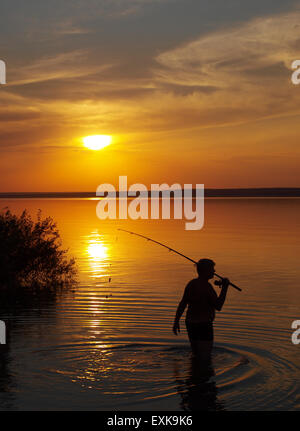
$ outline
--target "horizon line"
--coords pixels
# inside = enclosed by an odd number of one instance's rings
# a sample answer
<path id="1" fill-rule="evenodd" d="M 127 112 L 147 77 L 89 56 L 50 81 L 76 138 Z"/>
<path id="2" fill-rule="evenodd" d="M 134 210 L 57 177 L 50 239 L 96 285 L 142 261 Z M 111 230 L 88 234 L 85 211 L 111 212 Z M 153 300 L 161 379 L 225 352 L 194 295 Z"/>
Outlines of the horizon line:
<path id="1" fill-rule="evenodd" d="M 250 187 L 248 188 L 244 187 L 242 188 L 210 188 L 204 189 L 204 196 L 207 197 L 300 197 L 300 187 Z M 75 197 L 79 198 L 82 197 L 101 198 L 96 195 L 96 191 L 92 192 L 90 191 L 72 192 L 68 191 L 60 192 L 50 192 L 41 191 L 37 192 L 0 192 L 0 198 L 4 198 L 45 197 Z M 116 197 L 119 197 L 121 192 L 127 196 L 128 191 L 123 192 L 116 191 Z M 151 189 L 146 192 L 150 198 L 151 193 Z M 194 195 L 196 188 L 187 190 L 193 192 Z M 176 190 L 184 190 L 179 188 Z"/>

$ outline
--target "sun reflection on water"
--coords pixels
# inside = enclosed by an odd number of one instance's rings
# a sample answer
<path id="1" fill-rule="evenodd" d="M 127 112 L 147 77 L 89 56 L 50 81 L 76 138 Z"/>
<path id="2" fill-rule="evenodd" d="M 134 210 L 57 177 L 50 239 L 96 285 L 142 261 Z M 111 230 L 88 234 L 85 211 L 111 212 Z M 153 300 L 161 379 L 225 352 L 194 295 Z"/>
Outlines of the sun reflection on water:
<path id="1" fill-rule="evenodd" d="M 85 251 L 85 254 L 88 260 L 92 275 L 93 278 L 99 278 L 107 276 L 107 269 L 109 262 L 110 254 L 109 245 L 105 244 L 102 238 L 97 231 L 91 233 L 87 239 L 87 243 Z"/>
<path id="2" fill-rule="evenodd" d="M 92 260 L 97 261 L 104 259 L 107 257 L 107 247 L 106 247 L 100 242 L 93 242 L 95 243 L 90 243 L 88 247 L 88 253 Z"/>
<path id="3" fill-rule="evenodd" d="M 88 276 L 96 281 L 95 285 L 84 286 L 81 291 L 81 298 L 85 301 L 88 314 L 85 324 L 89 326 L 88 335 L 89 340 L 99 340 L 103 335 L 103 320 L 102 320 L 107 304 L 107 295 L 106 291 L 110 277 L 109 273 L 111 260 L 111 246 L 107 239 L 96 230 L 90 233 L 89 235 L 84 237 L 83 248 L 83 253 L 86 264 L 86 272 Z"/>

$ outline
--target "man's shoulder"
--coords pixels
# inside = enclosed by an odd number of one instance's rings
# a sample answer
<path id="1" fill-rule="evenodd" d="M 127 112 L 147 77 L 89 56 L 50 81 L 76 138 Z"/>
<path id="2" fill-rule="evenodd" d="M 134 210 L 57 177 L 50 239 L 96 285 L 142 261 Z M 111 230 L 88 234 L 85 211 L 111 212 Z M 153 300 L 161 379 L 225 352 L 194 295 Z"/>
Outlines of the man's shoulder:
<path id="1" fill-rule="evenodd" d="M 195 278 L 191 280 L 187 283 L 186 288 L 188 288 L 192 287 L 197 284 L 198 284 L 198 280 L 199 279 Z"/>

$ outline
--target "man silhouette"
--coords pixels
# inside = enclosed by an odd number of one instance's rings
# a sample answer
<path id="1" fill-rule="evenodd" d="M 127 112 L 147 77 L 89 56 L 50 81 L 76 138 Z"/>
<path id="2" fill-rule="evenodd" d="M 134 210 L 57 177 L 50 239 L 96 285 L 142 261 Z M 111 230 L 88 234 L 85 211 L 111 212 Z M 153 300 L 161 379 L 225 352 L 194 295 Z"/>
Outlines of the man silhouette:
<path id="1" fill-rule="evenodd" d="M 215 310 L 221 310 L 225 301 L 229 283 L 228 279 L 223 279 L 221 285 L 221 292 L 218 297 L 209 280 L 214 277 L 215 269 L 215 263 L 209 259 L 200 259 L 197 264 L 198 277 L 190 281 L 186 287 L 182 298 L 178 306 L 175 317 L 173 328 L 174 335 L 177 335 L 180 330 L 179 320 L 188 304 L 185 322 L 193 354 L 206 361 L 210 361 L 211 352 L 213 344 L 213 323 L 215 316 Z"/>

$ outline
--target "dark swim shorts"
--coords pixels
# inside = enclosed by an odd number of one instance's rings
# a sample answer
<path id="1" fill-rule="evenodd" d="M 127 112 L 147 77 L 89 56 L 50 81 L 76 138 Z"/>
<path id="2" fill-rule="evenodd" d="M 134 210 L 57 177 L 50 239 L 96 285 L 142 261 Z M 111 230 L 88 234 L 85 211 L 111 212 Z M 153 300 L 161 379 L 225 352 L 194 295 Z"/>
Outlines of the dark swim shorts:
<path id="1" fill-rule="evenodd" d="M 194 323 L 186 321 L 186 326 L 188 334 L 190 340 L 197 341 L 213 341 L 213 324 L 209 322 L 205 323 Z"/>

